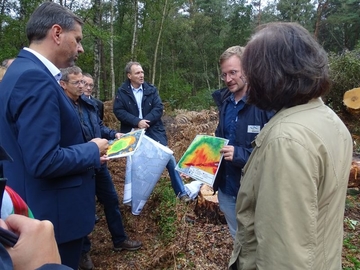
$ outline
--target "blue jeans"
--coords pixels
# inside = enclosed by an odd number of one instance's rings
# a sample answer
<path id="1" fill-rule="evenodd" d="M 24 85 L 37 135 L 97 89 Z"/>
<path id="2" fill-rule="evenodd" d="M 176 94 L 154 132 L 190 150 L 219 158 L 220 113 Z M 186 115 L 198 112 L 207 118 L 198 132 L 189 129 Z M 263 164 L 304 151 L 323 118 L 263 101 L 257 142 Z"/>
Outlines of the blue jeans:
<path id="1" fill-rule="evenodd" d="M 118 196 L 116 191 L 106 164 L 103 164 L 100 169 L 96 170 L 96 195 L 98 200 L 104 207 L 104 211 L 109 231 L 112 237 L 113 244 L 115 245 L 121 243 L 127 239 L 127 236 L 124 230 L 121 213 L 120 213 Z M 91 244 L 87 236 L 84 239 L 83 248 L 82 252 L 89 252 L 90 250 Z"/>
<path id="2" fill-rule="evenodd" d="M 235 239 L 236 229 L 237 229 L 236 210 L 236 197 L 223 193 L 219 187 L 218 192 L 218 198 L 220 209 L 224 214 L 230 231 L 231 236 Z"/>
<path id="3" fill-rule="evenodd" d="M 176 164 L 177 164 L 174 156 L 172 155 L 169 161 L 166 166 L 167 169 L 170 177 L 172 187 L 174 191 L 176 196 L 180 198 L 181 197 L 185 195 L 186 195 L 186 193 L 183 182 L 178 171 L 175 170 Z"/>

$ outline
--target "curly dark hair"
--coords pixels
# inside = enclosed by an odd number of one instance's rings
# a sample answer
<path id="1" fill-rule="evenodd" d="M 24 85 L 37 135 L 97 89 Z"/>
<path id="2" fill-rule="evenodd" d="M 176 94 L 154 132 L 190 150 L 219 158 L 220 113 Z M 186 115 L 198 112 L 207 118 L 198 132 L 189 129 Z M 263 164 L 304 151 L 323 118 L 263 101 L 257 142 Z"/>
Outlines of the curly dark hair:
<path id="1" fill-rule="evenodd" d="M 277 23 L 263 24 L 252 37 L 245 49 L 242 59 L 243 70 L 249 85 L 248 98 L 248 102 L 255 105 L 264 110 L 273 110 L 278 111 L 283 108 L 287 108 L 306 103 L 313 98 L 317 98 L 325 94 L 330 89 L 330 82 L 328 68 L 328 59 L 325 51 L 306 29 L 296 23 Z"/>

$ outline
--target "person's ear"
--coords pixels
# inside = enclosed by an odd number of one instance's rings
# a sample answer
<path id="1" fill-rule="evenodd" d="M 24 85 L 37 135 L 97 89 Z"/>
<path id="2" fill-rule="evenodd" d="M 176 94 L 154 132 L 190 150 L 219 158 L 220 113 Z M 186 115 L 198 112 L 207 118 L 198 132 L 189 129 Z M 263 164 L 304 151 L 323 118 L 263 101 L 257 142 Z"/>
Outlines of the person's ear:
<path id="1" fill-rule="evenodd" d="M 66 85 L 64 81 L 60 80 L 59 82 L 61 87 L 64 89 L 65 89 L 65 85 Z"/>
<path id="2" fill-rule="evenodd" d="M 52 38 L 57 45 L 59 45 L 61 41 L 61 35 L 63 32 L 62 27 L 60 25 L 56 24 L 54 24 L 51 29 L 50 28 Z"/>

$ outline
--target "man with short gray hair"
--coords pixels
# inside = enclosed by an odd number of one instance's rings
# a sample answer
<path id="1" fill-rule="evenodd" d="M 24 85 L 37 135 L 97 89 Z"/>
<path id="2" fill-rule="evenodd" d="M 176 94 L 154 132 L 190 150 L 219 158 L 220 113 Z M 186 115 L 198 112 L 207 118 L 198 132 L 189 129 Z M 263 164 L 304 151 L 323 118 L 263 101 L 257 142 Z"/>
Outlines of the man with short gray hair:
<path id="1" fill-rule="evenodd" d="M 98 115 L 98 109 L 95 103 L 90 99 L 83 95 L 83 91 L 85 84 L 84 77 L 80 68 L 76 66 L 61 69 L 62 77 L 60 84 L 63 88 L 77 112 L 83 127 L 83 131 L 88 141 L 97 137 L 102 137 L 111 140 L 120 138 L 122 134 L 105 126 Z M 141 242 L 129 239 L 125 232 L 121 214 L 119 207 L 119 202 L 117 193 L 105 160 L 99 169 L 95 169 L 95 184 L 96 196 L 98 200 L 104 207 L 104 211 L 108 228 L 111 234 L 111 238 L 113 243 L 113 248 L 115 251 L 128 250 L 133 251 L 138 249 L 142 246 Z M 82 252 L 79 267 L 82 270 L 90 270 L 94 268 L 92 260 L 90 256 L 91 243 L 89 237 L 84 237 Z"/>

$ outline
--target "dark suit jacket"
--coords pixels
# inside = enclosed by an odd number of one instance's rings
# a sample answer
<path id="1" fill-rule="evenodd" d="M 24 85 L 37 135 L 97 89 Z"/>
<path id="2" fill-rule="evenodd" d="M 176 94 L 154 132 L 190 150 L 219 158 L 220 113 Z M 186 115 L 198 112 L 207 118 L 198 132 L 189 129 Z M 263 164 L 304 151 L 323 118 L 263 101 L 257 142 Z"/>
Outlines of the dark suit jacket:
<path id="1" fill-rule="evenodd" d="M 85 134 L 91 127 L 91 131 L 86 134 L 85 135 L 88 141 L 94 138 L 104 138 L 110 140 L 116 139 L 115 138 L 117 131 L 109 128 L 105 126 L 102 120 L 99 115 L 100 115 L 97 104 L 96 104 L 95 100 L 97 100 L 92 98 L 90 99 L 84 95 L 83 95 L 79 97 L 78 102 L 79 106 L 80 106 L 82 111 L 87 111 L 88 113 L 89 123 L 89 128 L 86 127 L 83 128 Z M 84 116 L 80 116 L 81 119 Z M 102 102 L 98 100 L 99 102 L 103 103 Z"/>
<path id="2" fill-rule="evenodd" d="M 36 218 L 41 220 L 48 219 L 54 224 L 56 240 L 59 244 L 83 237 L 92 231 L 94 224 L 95 206 L 95 192 L 94 167 L 100 167 L 99 150 L 95 143 L 86 141 L 82 130 L 81 124 L 73 106 L 58 83 L 49 71 L 38 58 L 26 50 L 22 50 L 7 71 L 0 86 L 0 143 L 5 147 L 15 162 L 4 162 L 4 174 L 8 179 L 8 185 L 12 188 L 26 201 Z"/>
<path id="3" fill-rule="evenodd" d="M 157 89 L 156 87 L 146 82 L 144 82 L 142 86 L 143 90 L 142 107 L 142 111 L 143 119 L 150 120 L 150 127 L 146 129 L 146 135 L 158 142 L 159 142 L 167 147 L 167 138 L 165 129 L 161 119 L 163 112 L 163 105 Z M 113 106 L 113 113 L 121 123 L 120 130 L 121 133 L 125 133 L 130 132 L 132 128 L 137 128 L 140 121 L 138 106 L 135 97 L 131 88 L 130 81 L 127 79 L 117 91 Z"/>
<path id="4" fill-rule="evenodd" d="M 98 99 L 91 96 L 91 98 L 90 99 L 94 101 L 96 105 L 98 110 L 98 114 L 100 119 L 103 120 L 104 114 L 104 107 L 103 102 Z"/>

